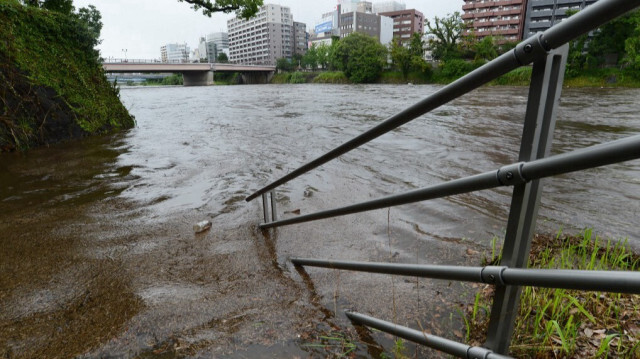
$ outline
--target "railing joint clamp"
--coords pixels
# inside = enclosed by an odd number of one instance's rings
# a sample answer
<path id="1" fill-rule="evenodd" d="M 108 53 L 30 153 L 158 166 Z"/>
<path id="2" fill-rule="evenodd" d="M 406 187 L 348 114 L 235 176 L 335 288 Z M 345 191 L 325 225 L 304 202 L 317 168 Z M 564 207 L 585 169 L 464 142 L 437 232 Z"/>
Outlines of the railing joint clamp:
<path id="1" fill-rule="evenodd" d="M 481 277 L 483 282 L 488 284 L 492 284 L 498 286 L 505 286 L 505 283 L 503 279 L 503 272 L 508 268 L 504 266 L 487 266 L 482 269 L 481 273 Z"/>
<path id="2" fill-rule="evenodd" d="M 519 162 L 519 163 L 508 165 L 503 167 L 498 170 L 497 175 L 499 183 L 503 185 L 508 186 L 526 183 L 528 181 L 523 177 L 522 168 L 525 162 Z"/>
<path id="3" fill-rule="evenodd" d="M 543 38 L 541 32 L 540 34 L 532 36 L 518 44 L 514 50 L 514 54 L 516 58 L 521 65 L 527 65 L 544 56 L 548 54 L 549 49 L 545 46 L 546 42 Z"/>

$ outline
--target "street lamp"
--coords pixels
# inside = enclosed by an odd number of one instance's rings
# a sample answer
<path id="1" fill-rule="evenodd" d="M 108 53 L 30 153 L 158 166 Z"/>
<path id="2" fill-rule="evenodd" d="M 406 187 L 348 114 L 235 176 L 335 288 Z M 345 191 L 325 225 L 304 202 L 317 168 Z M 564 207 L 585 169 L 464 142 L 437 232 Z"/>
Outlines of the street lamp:
<path id="1" fill-rule="evenodd" d="M 124 53 L 125 62 L 127 62 L 127 51 L 129 50 L 125 49 L 122 49 L 122 50 Z"/>

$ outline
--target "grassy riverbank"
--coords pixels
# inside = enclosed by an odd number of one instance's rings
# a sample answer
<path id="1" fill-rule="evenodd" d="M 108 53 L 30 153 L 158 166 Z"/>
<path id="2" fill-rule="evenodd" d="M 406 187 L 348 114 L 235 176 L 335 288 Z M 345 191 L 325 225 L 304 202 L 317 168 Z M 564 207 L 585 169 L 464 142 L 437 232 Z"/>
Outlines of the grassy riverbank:
<path id="1" fill-rule="evenodd" d="M 92 134 L 105 133 L 134 126 L 134 120 L 120 102 L 118 90 L 108 83 L 98 59 L 98 54 L 93 48 L 93 40 L 85 25 L 72 16 L 22 5 L 16 0 L 0 1 L 0 152 L 26 149 Z"/>
<path id="2" fill-rule="evenodd" d="M 640 74 L 614 68 L 587 70 L 578 75 L 566 75 L 564 82 L 565 87 L 593 87 L 597 88 L 606 87 L 640 88 Z M 470 69 L 459 72 L 442 69 L 437 69 L 423 72 L 409 72 L 405 78 L 400 71 L 386 71 L 382 73 L 377 83 L 384 84 L 404 84 L 408 83 L 419 84 L 437 84 L 446 85 L 456 80 L 467 73 Z M 271 83 L 275 84 L 318 83 L 349 84 L 350 82 L 344 73 L 339 71 L 329 72 L 287 72 L 276 74 Z M 529 86 L 532 67 L 521 67 L 489 83 L 490 86 Z"/>
<path id="3" fill-rule="evenodd" d="M 517 357 L 554 358 L 586 358 L 607 357 L 640 358 L 640 295 L 633 295 L 557 289 L 524 287 L 510 354 Z M 594 235 L 590 229 L 577 236 L 559 234 L 555 236 L 535 235 L 529 262 L 529 268 L 554 269 L 609 270 L 636 271 L 640 269 L 640 256 L 631 252 L 626 243 L 603 239 Z M 476 294 L 475 303 L 466 308 L 465 319 L 467 341 L 472 345 L 482 345 L 485 339 L 494 286 L 486 286 Z M 499 264 L 498 249 L 486 257 L 485 263 Z"/>

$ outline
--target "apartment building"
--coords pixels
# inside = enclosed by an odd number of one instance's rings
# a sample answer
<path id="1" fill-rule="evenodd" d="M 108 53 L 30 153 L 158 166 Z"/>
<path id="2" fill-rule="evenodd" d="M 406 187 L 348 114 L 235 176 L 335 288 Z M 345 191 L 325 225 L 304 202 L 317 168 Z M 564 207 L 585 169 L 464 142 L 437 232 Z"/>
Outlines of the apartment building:
<path id="1" fill-rule="evenodd" d="M 246 64 L 275 65 L 278 58 L 291 58 L 294 52 L 294 23 L 290 8 L 274 4 L 265 4 L 253 18 L 247 20 L 238 17 L 228 20 L 229 54 L 229 61 L 235 63 Z"/>
<path id="2" fill-rule="evenodd" d="M 377 14 L 354 11 L 355 12 L 349 12 L 341 13 L 339 19 L 339 25 L 340 37 L 343 38 L 354 32 L 363 33 L 376 38 L 384 45 L 389 44 L 393 38 L 393 20 L 389 17 L 377 15 Z"/>
<path id="3" fill-rule="evenodd" d="M 161 47 L 161 61 L 164 63 L 178 63 L 189 62 L 190 50 L 189 46 L 185 43 L 183 44 L 173 43 L 171 44 L 167 44 Z"/>
<path id="4" fill-rule="evenodd" d="M 412 34 L 415 33 L 424 34 L 424 16 L 421 12 L 414 9 L 410 9 L 408 10 L 403 10 L 379 13 L 378 15 L 389 17 L 393 20 L 393 37 L 394 41 L 399 41 L 405 44 L 410 42 Z"/>
<path id="5" fill-rule="evenodd" d="M 293 53 L 297 55 L 304 55 L 308 49 L 309 35 L 306 29 L 306 24 L 304 23 L 293 21 L 293 41 L 294 39 L 293 48 Z"/>
<path id="6" fill-rule="evenodd" d="M 499 42 L 500 40 L 509 41 L 519 41 L 523 39 L 525 12 L 527 5 L 527 0 L 464 0 L 462 19 L 467 23 L 467 27 L 462 35 L 473 35 L 480 39 L 489 36 L 497 37 Z"/>
<path id="7" fill-rule="evenodd" d="M 598 1 L 596 0 L 528 0 L 523 37 L 527 38 L 538 32 L 544 31 L 567 18 L 570 11 L 578 11 Z"/>

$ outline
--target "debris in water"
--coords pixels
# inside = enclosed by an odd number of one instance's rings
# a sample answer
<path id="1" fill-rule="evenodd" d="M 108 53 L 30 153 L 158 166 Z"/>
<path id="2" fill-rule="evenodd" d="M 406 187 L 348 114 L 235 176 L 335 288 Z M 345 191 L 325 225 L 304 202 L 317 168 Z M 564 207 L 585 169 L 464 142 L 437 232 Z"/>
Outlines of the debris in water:
<path id="1" fill-rule="evenodd" d="M 195 233 L 200 233 L 205 231 L 211 228 L 212 224 L 210 221 L 206 220 L 194 224 L 193 229 Z"/>

